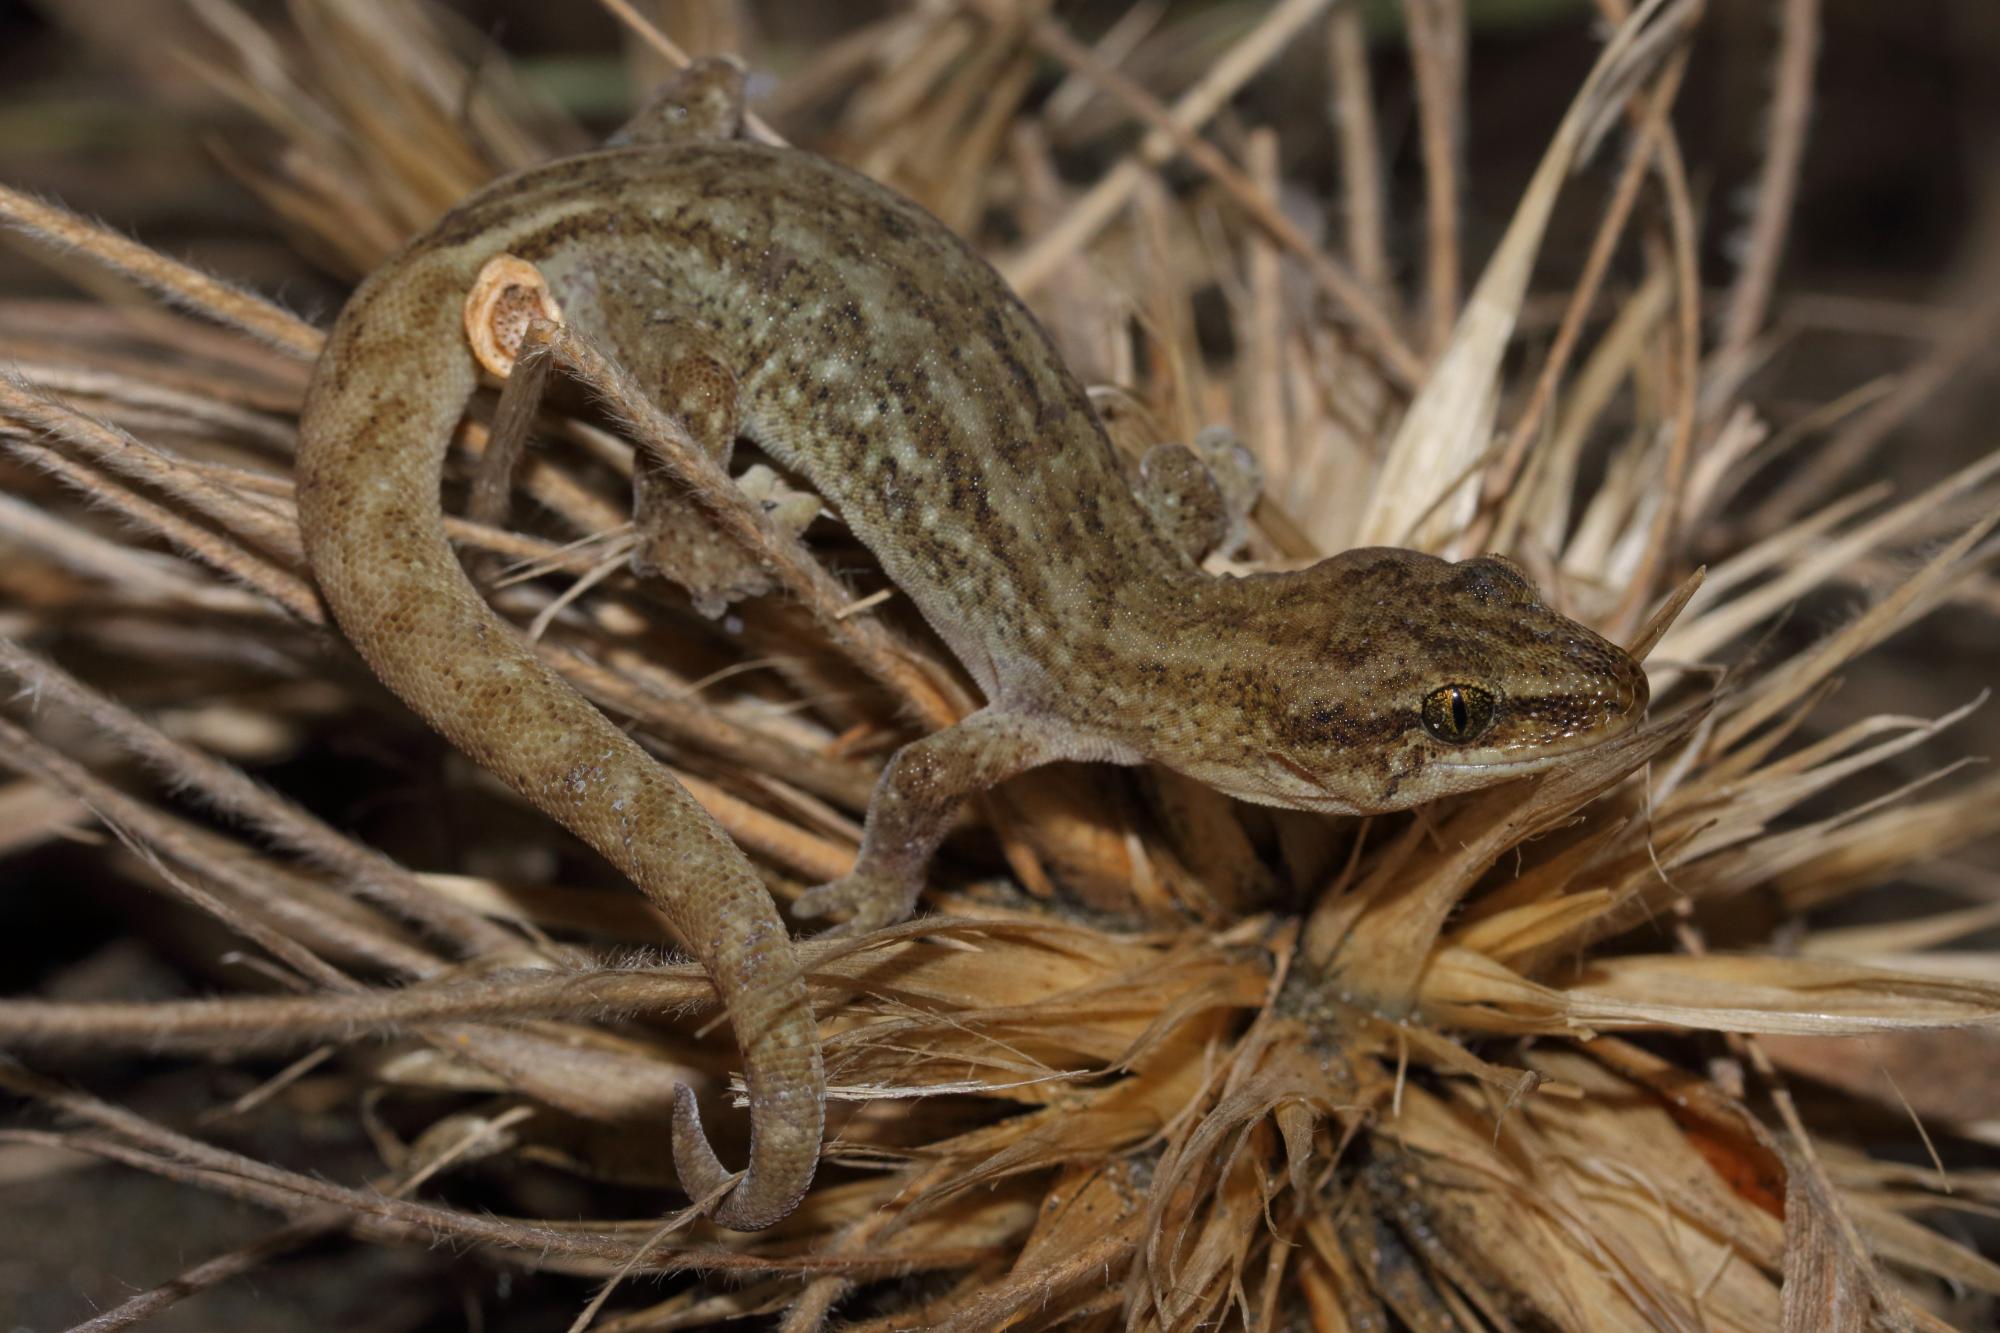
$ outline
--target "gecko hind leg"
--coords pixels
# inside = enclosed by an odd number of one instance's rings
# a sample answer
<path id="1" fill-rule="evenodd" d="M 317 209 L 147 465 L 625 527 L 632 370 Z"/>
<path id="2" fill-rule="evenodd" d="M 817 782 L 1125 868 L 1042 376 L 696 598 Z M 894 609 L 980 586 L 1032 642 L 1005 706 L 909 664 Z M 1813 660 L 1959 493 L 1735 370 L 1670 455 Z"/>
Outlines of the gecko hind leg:
<path id="1" fill-rule="evenodd" d="M 837 933 L 860 933 L 898 923 L 911 913 L 924 883 L 925 871 L 961 800 L 1029 769 L 1060 760 L 1109 757 L 1062 721 L 990 706 L 898 750 L 884 770 L 871 799 L 856 865 L 846 876 L 806 892 L 794 905 L 794 914 L 806 918 L 846 912 L 849 918 Z"/>

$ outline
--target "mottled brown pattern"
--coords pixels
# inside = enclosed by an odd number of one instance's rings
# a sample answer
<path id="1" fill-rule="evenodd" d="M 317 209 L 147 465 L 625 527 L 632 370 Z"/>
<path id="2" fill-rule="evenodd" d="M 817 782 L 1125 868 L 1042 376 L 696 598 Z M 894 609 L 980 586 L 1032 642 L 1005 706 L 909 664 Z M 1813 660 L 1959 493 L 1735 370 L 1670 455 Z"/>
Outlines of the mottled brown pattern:
<path id="1" fill-rule="evenodd" d="M 442 535 L 437 491 L 445 446 L 475 381 L 459 308 L 482 263 L 508 252 L 540 269 L 572 329 L 607 350 L 671 411 L 735 426 L 812 483 L 964 662 L 989 697 L 984 711 L 898 754 L 875 793 L 856 872 L 802 900 L 801 912 L 848 911 L 859 928 L 897 919 L 912 908 L 928 860 L 959 797 L 1058 758 L 1167 764 L 1249 800 L 1336 813 L 1385 812 L 1534 770 L 1633 725 L 1647 702 L 1644 673 L 1617 648 L 1547 609 L 1512 566 L 1386 550 L 1350 551 L 1303 572 L 1230 580 L 1204 576 L 1135 499 L 1090 405 L 1038 324 L 987 265 L 919 208 L 845 169 L 805 154 L 739 142 L 654 142 L 635 133 L 635 145 L 559 162 L 504 180 L 462 206 L 363 285 L 335 328 L 309 395 L 299 468 L 301 520 L 311 561 L 339 622 L 388 685 L 453 741 L 617 862 L 666 913 L 716 981 L 742 1046 L 752 1106 L 751 1171 L 716 1213 L 729 1226 L 761 1226 L 790 1210 L 810 1180 L 821 1128 L 821 1074 L 813 1020 L 782 922 L 741 854 L 657 764 L 549 671 L 475 595 Z M 1497 700 L 1489 728 L 1457 747 L 1430 738 L 1419 720 L 1424 696 L 1451 683 L 1479 687 Z M 685 1096 L 676 1114 L 675 1155 L 692 1193 L 724 1180 Z M 691 343 L 712 363 L 688 372 Z"/>

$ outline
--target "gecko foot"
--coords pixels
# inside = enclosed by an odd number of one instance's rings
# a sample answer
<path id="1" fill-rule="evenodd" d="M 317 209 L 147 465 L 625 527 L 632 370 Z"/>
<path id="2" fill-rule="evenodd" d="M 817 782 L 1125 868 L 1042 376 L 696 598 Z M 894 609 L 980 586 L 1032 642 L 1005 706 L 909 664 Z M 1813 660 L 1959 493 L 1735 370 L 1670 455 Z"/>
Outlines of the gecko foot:
<path id="1" fill-rule="evenodd" d="M 922 885 L 921 878 L 906 880 L 857 871 L 804 893 L 793 905 L 794 915 L 807 918 L 846 914 L 848 920 L 828 930 L 828 934 L 851 935 L 862 934 L 901 922 L 911 914 Z"/>

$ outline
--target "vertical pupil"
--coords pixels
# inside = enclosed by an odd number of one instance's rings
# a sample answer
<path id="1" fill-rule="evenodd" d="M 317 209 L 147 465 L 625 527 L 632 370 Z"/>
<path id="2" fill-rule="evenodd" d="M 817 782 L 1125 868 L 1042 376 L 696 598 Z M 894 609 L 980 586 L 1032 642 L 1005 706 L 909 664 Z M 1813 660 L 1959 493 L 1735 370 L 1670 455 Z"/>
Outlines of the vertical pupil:
<path id="1" fill-rule="evenodd" d="M 1465 732 L 1469 724 L 1468 710 L 1461 690 L 1454 687 L 1451 691 L 1451 706 L 1454 731 L 1461 734 Z"/>

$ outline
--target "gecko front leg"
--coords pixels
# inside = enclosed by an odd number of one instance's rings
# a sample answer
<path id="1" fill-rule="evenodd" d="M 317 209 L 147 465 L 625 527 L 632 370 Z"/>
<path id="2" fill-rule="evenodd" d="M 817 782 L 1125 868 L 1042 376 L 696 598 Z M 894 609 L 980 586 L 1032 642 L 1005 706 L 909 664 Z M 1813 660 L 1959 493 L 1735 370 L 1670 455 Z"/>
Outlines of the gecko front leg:
<path id="1" fill-rule="evenodd" d="M 1161 533 L 1191 560 L 1198 563 L 1210 553 L 1232 555 L 1249 536 L 1249 515 L 1262 489 L 1262 472 L 1253 455 L 1226 428 L 1211 427 L 1199 432 L 1193 445 L 1162 443 L 1148 449 L 1138 463 L 1133 491 Z"/>
<path id="2" fill-rule="evenodd" d="M 844 877 L 805 893 L 793 906 L 800 918 L 848 913 L 842 931 L 863 932 L 899 922 L 911 914 L 923 886 L 925 871 L 961 801 L 1032 768 L 1068 759 L 1135 764 L 1141 757 L 1055 717 L 993 705 L 903 748 L 892 757 L 872 795 L 856 866 Z M 1212 550 L 1230 551 L 1245 539 L 1248 515 L 1261 486 L 1261 473 L 1251 455 L 1228 431 L 1204 431 L 1193 447 L 1177 444 L 1155 446 L 1141 462 L 1135 490 L 1160 531 L 1194 562 Z"/>
<path id="3" fill-rule="evenodd" d="M 1013 776 L 1048 763 L 1075 759 L 1130 760 L 1058 719 L 991 706 L 898 750 L 886 767 L 872 795 L 856 866 L 845 876 L 805 893 L 794 905 L 794 914 L 805 918 L 847 912 L 844 932 L 863 932 L 899 922 L 911 914 L 924 882 L 925 867 L 941 842 L 960 802 Z"/>
<path id="4" fill-rule="evenodd" d="M 642 448 L 635 465 L 633 519 L 636 543 L 630 563 L 636 574 L 667 579 L 687 589 L 698 613 L 715 618 L 734 602 L 769 592 L 773 585 L 769 572 L 737 543 L 722 535 L 669 468 Z M 725 359 L 711 351 L 709 332 L 689 321 L 663 318 L 649 325 L 639 364 L 625 366 L 639 382 L 649 387 L 656 405 L 678 422 L 703 452 L 726 471 L 739 428 L 739 380 Z M 820 511 L 819 497 L 787 488 L 771 469 L 759 466 L 738 479 L 739 488 L 756 501 L 784 537 L 797 537 Z"/>
<path id="5" fill-rule="evenodd" d="M 770 591 L 769 574 L 738 545 L 720 536 L 666 467 L 642 454 L 635 468 L 633 518 L 637 542 L 631 562 L 635 574 L 672 580 L 687 590 L 697 611 L 714 618 L 734 602 Z M 659 406 L 680 423 L 707 454 L 726 470 L 739 427 L 738 378 L 728 358 L 714 352 L 712 333 L 694 321 L 667 315 L 652 320 L 640 345 L 650 363 L 626 366 L 648 388 Z M 693 62 L 606 142 L 609 146 L 658 145 L 740 138 L 745 124 L 744 67 L 729 57 L 707 57 Z M 820 511 L 818 497 L 788 489 L 772 470 L 759 466 L 738 480 L 783 534 L 798 536 Z"/>

